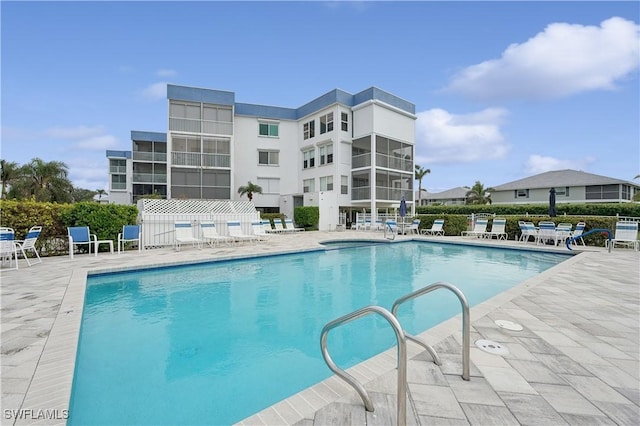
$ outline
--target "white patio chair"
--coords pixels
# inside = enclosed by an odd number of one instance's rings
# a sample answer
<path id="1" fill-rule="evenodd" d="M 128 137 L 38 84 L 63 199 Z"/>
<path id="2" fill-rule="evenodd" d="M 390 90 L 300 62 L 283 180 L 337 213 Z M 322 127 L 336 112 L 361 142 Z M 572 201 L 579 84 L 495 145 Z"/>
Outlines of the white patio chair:
<path id="1" fill-rule="evenodd" d="M 616 223 L 614 238 L 609 242 L 608 238 L 605 242 L 606 248 L 611 242 L 613 249 L 617 245 L 631 247 L 635 250 L 638 250 L 640 245 L 640 241 L 638 241 L 638 222 L 624 221 L 620 221 Z"/>
<path id="2" fill-rule="evenodd" d="M 582 234 L 583 234 L 586 226 L 586 222 L 579 222 L 576 226 L 575 231 L 574 229 L 571 233 L 572 243 L 576 245 L 580 242 L 581 242 L 583 246 L 587 246 L 586 245 L 583 238 L 582 239 Z"/>
<path id="3" fill-rule="evenodd" d="M 533 238 L 533 241 L 536 242 L 538 237 L 538 231 L 535 226 L 532 222 L 519 221 L 519 225 L 521 232 L 519 239 L 519 241 L 526 243 L 528 242 L 530 238 Z"/>
<path id="4" fill-rule="evenodd" d="M 212 247 L 222 242 L 230 243 L 234 240 L 230 237 L 221 235 L 218 234 L 215 223 L 211 221 L 201 221 L 200 226 L 202 234 L 202 239 L 203 243 L 206 243 Z"/>
<path id="5" fill-rule="evenodd" d="M 270 238 L 272 234 L 266 232 L 265 228 L 263 223 L 259 221 L 255 222 L 252 222 L 252 226 L 253 234 L 257 236 L 258 241 L 266 241 Z M 270 229 L 270 225 L 269 223 L 269 227 Z"/>
<path id="6" fill-rule="evenodd" d="M 247 234 L 242 231 L 241 224 L 239 221 L 227 221 L 228 231 L 229 231 L 229 235 L 233 240 L 237 242 L 248 241 L 253 241 L 258 242 L 258 236 L 251 234 Z"/>
<path id="7" fill-rule="evenodd" d="M 556 226 L 554 222 L 546 221 L 542 221 L 538 223 L 538 232 L 537 237 L 536 244 L 545 244 L 548 242 L 553 242 L 554 245 L 558 245 L 558 243 L 564 238 L 556 231 Z"/>
<path id="8" fill-rule="evenodd" d="M 299 227 L 295 227 L 293 220 L 289 219 L 285 219 L 284 223 L 285 227 L 285 232 L 298 232 L 303 231 L 306 229 Z"/>
<path id="9" fill-rule="evenodd" d="M 497 218 L 492 220 L 491 230 L 486 233 L 486 237 L 490 239 L 494 237 L 499 240 L 508 240 L 508 235 L 505 230 L 506 226 L 506 219 L 501 218 Z"/>
<path id="10" fill-rule="evenodd" d="M 475 223 L 472 231 L 463 231 L 460 236 L 468 236 L 473 237 L 482 238 L 486 236 L 486 230 L 488 222 L 488 219 L 477 219 Z"/>
<path id="11" fill-rule="evenodd" d="M 18 248 L 27 262 L 28 266 L 32 266 L 32 264 L 37 264 L 42 262 L 42 261 L 35 246 L 35 244 L 42 230 L 42 226 L 34 226 L 29 229 L 26 236 L 24 240 L 20 241 L 16 241 L 17 248 Z M 35 259 L 30 260 L 26 253 L 30 250 L 35 254 L 36 261 Z"/>
<path id="12" fill-rule="evenodd" d="M 277 218 L 275 219 L 274 220 L 274 231 L 277 233 L 282 233 L 286 232 L 285 228 L 283 226 L 281 219 Z"/>
<path id="13" fill-rule="evenodd" d="M 444 223 L 444 219 L 436 219 L 432 225 L 433 226 L 429 229 L 426 228 L 421 230 L 421 234 L 426 235 L 431 235 L 435 236 L 439 235 L 443 236 L 444 234 L 444 228 L 443 230 Z"/>
<path id="14" fill-rule="evenodd" d="M 17 245 L 15 241 L 15 233 L 13 229 L 8 227 L 2 227 L 0 230 L 0 259 L 2 263 L 8 261 L 10 268 L 13 263 L 15 259 L 15 266 L 13 269 L 19 270 L 18 261 L 18 250 Z"/>
<path id="15" fill-rule="evenodd" d="M 194 236 L 192 223 L 189 221 L 175 221 L 174 225 L 175 237 L 175 247 L 177 251 L 180 251 L 181 245 L 186 244 L 190 244 L 194 247 L 201 248 L 202 241 L 198 238 Z"/>
<path id="16" fill-rule="evenodd" d="M 406 230 L 408 233 L 415 234 L 419 234 L 419 230 L 420 220 L 415 218 Z"/>

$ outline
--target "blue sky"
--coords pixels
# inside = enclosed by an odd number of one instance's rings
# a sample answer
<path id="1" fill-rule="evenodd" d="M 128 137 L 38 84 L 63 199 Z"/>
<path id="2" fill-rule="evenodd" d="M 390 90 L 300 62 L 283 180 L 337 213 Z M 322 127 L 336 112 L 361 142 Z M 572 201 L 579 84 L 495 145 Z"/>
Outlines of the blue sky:
<path id="1" fill-rule="evenodd" d="M 131 150 L 130 130 L 167 131 L 166 83 L 233 91 L 237 102 L 297 107 L 337 87 L 353 94 L 374 85 L 416 104 L 416 163 L 432 171 L 423 181 L 423 188 L 436 192 L 481 181 L 485 186 L 495 186 L 545 171 L 570 168 L 631 181 L 640 171 L 640 92 L 638 75 L 640 59 L 640 6 L 639 2 L 100 2 L 1 2 L 2 69 L 1 78 L 1 158 L 23 164 L 36 157 L 67 162 L 74 185 L 89 189 L 108 188 L 105 149 Z"/>

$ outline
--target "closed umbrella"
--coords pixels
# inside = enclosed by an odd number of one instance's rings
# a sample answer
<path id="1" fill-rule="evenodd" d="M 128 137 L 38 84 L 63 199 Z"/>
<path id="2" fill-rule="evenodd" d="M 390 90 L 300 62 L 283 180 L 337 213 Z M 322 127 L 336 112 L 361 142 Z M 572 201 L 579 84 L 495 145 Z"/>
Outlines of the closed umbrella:
<path id="1" fill-rule="evenodd" d="M 550 192 L 549 199 L 549 216 L 551 217 L 555 217 L 557 216 L 556 207 L 556 193 L 555 188 L 551 188 L 549 192 Z"/>
<path id="2" fill-rule="evenodd" d="M 402 219 L 402 232 L 404 236 L 404 218 L 407 214 L 407 210 L 406 201 L 404 196 L 402 196 L 400 203 L 399 212 L 400 216 Z"/>

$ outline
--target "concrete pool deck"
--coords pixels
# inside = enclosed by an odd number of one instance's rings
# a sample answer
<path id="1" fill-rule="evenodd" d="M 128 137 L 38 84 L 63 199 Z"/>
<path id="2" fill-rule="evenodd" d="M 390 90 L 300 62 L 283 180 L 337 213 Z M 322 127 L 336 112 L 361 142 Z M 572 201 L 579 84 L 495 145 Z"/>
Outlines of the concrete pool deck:
<path id="1" fill-rule="evenodd" d="M 447 321 L 421 334 L 441 355 L 444 364 L 438 368 L 416 345 L 409 343 L 407 424 L 611 424 L 636 425 L 640 416 L 640 253 L 625 249 L 607 250 L 589 247 L 576 256 L 471 309 L 471 381 L 461 380 L 460 316 Z M 361 231 L 309 232 L 274 236 L 266 243 L 196 250 L 188 247 L 177 253 L 170 248 L 118 254 L 78 255 L 72 260 L 67 256 L 43 259 L 43 263 L 28 268 L 23 260 L 19 271 L 3 269 L 1 275 L 1 306 L 2 424 L 64 424 L 68 409 L 87 272 L 111 271 L 138 267 L 241 257 L 251 255 L 301 251 L 319 248 L 319 241 L 364 238 L 383 240 L 380 233 Z M 395 350 L 390 350 L 347 370 L 364 383 L 377 410 L 367 414 L 356 392 L 334 376 L 244 420 L 241 424 L 388 424 L 395 421 Z M 536 245 L 506 241 L 465 239 L 458 237 L 428 237 L 431 241 L 474 243 L 505 247 L 532 248 Z M 472 344 L 479 339 L 493 340 L 506 347 L 510 354 L 502 356 L 483 353 Z M 502 319 L 519 323 L 525 328 L 518 332 L 502 329 L 493 321 Z"/>

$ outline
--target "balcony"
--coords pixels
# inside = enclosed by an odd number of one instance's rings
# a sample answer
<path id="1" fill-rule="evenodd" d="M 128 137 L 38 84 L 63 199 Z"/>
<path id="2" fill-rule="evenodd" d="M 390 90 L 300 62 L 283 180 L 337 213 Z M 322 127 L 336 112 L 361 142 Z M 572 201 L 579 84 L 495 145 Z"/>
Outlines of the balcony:
<path id="1" fill-rule="evenodd" d="M 210 134 L 233 135 L 233 122 L 205 121 L 191 119 L 177 118 L 169 118 L 169 125 L 170 131 Z"/>
<path id="2" fill-rule="evenodd" d="M 111 165 L 109 170 L 111 174 L 126 174 L 126 166 L 115 166 Z"/>
<path id="3" fill-rule="evenodd" d="M 352 169 L 367 167 L 371 166 L 371 157 L 370 153 L 366 153 L 368 154 L 364 154 L 356 155 L 352 156 Z"/>
<path id="4" fill-rule="evenodd" d="M 111 185 L 111 190 L 126 190 L 127 185 L 126 182 L 112 182 Z"/>
<path id="5" fill-rule="evenodd" d="M 139 161 L 156 162 L 167 162 L 167 153 L 142 152 L 144 151 L 133 151 L 133 160 Z"/>
<path id="6" fill-rule="evenodd" d="M 366 186 L 368 187 L 362 187 L 352 188 L 352 200 L 368 200 L 371 198 L 370 193 L 370 187 Z"/>
<path id="7" fill-rule="evenodd" d="M 393 156 L 389 156 L 384 154 L 376 154 L 376 166 L 391 169 L 404 171 L 413 173 L 414 169 L 413 161 L 410 159 L 406 159 L 402 157 Z"/>
<path id="8" fill-rule="evenodd" d="M 171 152 L 172 166 L 184 166 L 207 167 L 226 168 L 230 167 L 230 155 L 226 154 L 206 154 L 182 152 Z"/>
<path id="9" fill-rule="evenodd" d="M 132 183 L 167 183 L 167 174 L 143 173 L 134 173 L 132 179 Z"/>

